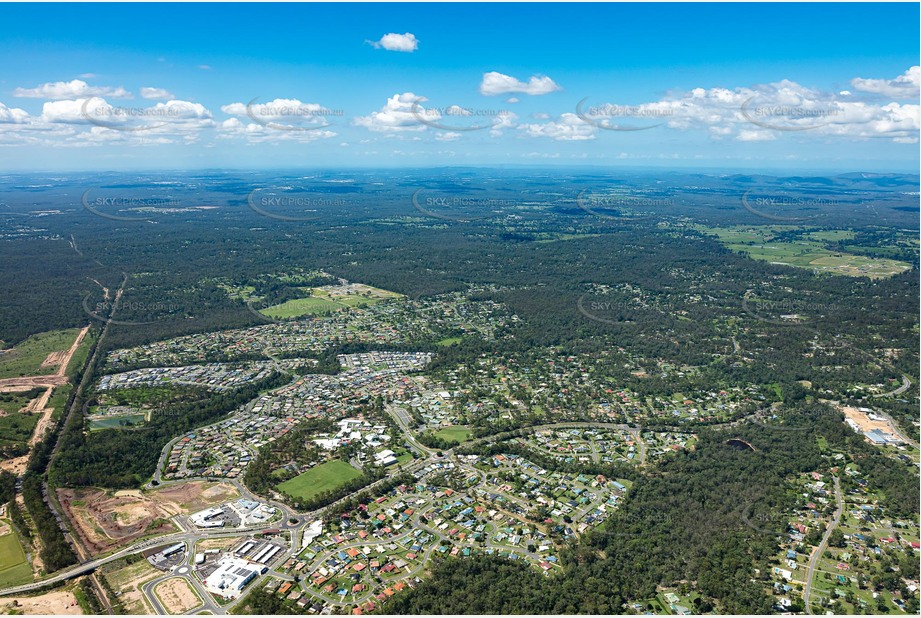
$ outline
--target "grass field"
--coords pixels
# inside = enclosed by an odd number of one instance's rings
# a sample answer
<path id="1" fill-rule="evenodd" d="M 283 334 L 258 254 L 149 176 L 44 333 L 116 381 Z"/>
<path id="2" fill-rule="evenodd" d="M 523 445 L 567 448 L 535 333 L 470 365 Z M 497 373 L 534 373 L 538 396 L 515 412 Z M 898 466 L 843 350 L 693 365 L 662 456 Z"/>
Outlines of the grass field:
<path id="1" fill-rule="evenodd" d="M 315 467 L 277 486 L 279 490 L 298 498 L 309 499 L 326 491 L 333 490 L 350 481 L 360 477 L 361 473 L 346 462 L 341 460 L 333 460 Z"/>
<path id="2" fill-rule="evenodd" d="M 28 563 L 24 552 L 16 534 L 11 532 L 0 537 L 0 587 L 4 587 L 32 581 L 33 577 L 31 567 Z"/>
<path id="3" fill-rule="evenodd" d="M 95 341 L 95 332 L 91 329 L 83 339 L 71 359 L 66 369 L 66 375 L 73 377 L 77 370 L 83 366 Z"/>
<path id="4" fill-rule="evenodd" d="M 73 387 L 71 384 L 67 384 L 57 387 L 53 390 L 52 395 L 48 402 L 47 407 L 53 408 L 52 418 L 56 420 L 60 418 L 63 415 L 68 398 Z"/>
<path id="5" fill-rule="evenodd" d="M 444 440 L 449 441 L 463 442 L 469 439 L 472 432 L 469 427 L 463 426 L 451 426 L 438 430 L 434 435 Z"/>
<path id="6" fill-rule="evenodd" d="M 728 249 L 745 254 L 756 260 L 841 275 L 877 278 L 890 277 L 911 268 L 909 264 L 895 260 L 836 252 L 825 248 L 823 242 L 848 238 L 851 232 L 843 230 L 833 230 L 811 233 L 808 240 L 801 240 L 781 242 L 773 240 L 777 233 L 795 229 L 788 226 L 769 226 L 765 227 L 700 228 L 706 233 L 714 234 Z"/>
<path id="7" fill-rule="evenodd" d="M 0 411 L 10 414 L 16 414 L 33 399 L 41 395 L 46 389 L 42 388 L 38 388 L 30 391 L 6 393 L 0 393 Z"/>
<path id="8" fill-rule="evenodd" d="M 436 346 L 446 347 L 458 344 L 462 341 L 462 337 L 458 336 L 453 337 L 448 337 L 436 342 Z"/>
<path id="9" fill-rule="evenodd" d="M 343 286 L 327 286 L 311 288 L 301 288 L 311 296 L 298 299 L 294 299 L 259 310 L 262 314 L 275 319 L 295 318 L 304 316 L 321 314 L 339 310 L 346 310 L 352 308 L 369 306 L 388 299 L 397 298 L 403 296 L 397 293 L 361 284 L 351 284 Z"/>
<path id="10" fill-rule="evenodd" d="M 25 448 L 30 439 L 41 416 L 40 414 L 30 413 L 21 413 L 17 412 L 6 416 L 0 417 L 0 447 L 5 451 L 10 447 Z"/>
<path id="11" fill-rule="evenodd" d="M 41 364 L 51 352 L 68 351 L 79 332 L 78 328 L 58 331 L 51 331 L 34 335 L 0 355 L 0 379 L 34 375 L 46 375 L 55 373 L 59 367 L 55 365 L 43 368 Z"/>
<path id="12" fill-rule="evenodd" d="M 321 314 L 344 309 L 344 305 L 326 299 L 313 297 L 298 299 L 293 299 L 281 304 L 271 306 L 264 309 L 260 310 L 262 314 L 275 319 L 291 318 L 304 316 Z"/>

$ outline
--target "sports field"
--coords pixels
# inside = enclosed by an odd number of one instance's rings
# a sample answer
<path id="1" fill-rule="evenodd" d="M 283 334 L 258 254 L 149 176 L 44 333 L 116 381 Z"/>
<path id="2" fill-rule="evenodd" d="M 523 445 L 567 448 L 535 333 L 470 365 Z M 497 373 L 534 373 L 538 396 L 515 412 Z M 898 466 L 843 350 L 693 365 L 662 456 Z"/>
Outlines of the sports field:
<path id="1" fill-rule="evenodd" d="M 0 536 L 0 587 L 4 587 L 32 581 L 33 577 L 31 567 L 27 562 L 25 554 L 15 533 L 11 532 Z M 4 521 L 1 525 L 8 526 Z"/>
<path id="2" fill-rule="evenodd" d="M 438 341 L 436 344 L 437 346 L 446 347 L 458 344 L 462 341 L 462 337 L 458 336 L 448 337 Z"/>
<path id="3" fill-rule="evenodd" d="M 434 435 L 444 440 L 448 441 L 463 442 L 469 439 L 472 432 L 467 426 L 451 426 L 436 431 Z"/>
<path id="4" fill-rule="evenodd" d="M 276 486 L 279 490 L 297 498 L 309 499 L 326 491 L 334 490 L 348 482 L 361 476 L 360 472 L 343 460 L 333 460 L 315 467 Z"/>

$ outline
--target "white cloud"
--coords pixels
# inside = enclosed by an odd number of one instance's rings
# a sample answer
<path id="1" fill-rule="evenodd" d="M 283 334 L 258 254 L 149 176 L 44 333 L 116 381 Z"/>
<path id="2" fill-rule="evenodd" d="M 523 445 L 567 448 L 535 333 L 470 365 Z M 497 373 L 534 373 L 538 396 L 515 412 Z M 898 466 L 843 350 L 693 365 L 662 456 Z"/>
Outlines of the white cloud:
<path id="1" fill-rule="evenodd" d="M 523 124 L 517 127 L 531 137 L 547 137 L 557 141 L 582 141 L 595 139 L 595 127 L 582 121 L 575 113 L 565 113 L 560 116 L 558 121 L 535 124 Z"/>
<path id="2" fill-rule="evenodd" d="M 201 64 L 196 67 L 202 70 L 212 70 L 212 67 L 209 65 L 205 64 Z"/>
<path id="3" fill-rule="evenodd" d="M 231 118 L 218 124 L 219 137 L 223 139 L 242 138 L 251 144 L 278 142 L 289 142 L 306 143 L 338 136 L 335 132 L 321 128 L 309 130 L 291 130 L 287 128 L 296 125 L 276 121 L 289 117 L 276 112 L 283 111 L 280 103 L 314 106 L 316 104 L 302 104 L 296 100 L 277 99 L 260 107 L 260 113 L 265 111 L 264 116 L 272 121 L 243 123 L 239 118 Z M 246 117 L 246 106 L 240 102 L 221 107 L 223 112 Z M 255 103 L 250 109 L 255 109 Z"/>
<path id="4" fill-rule="evenodd" d="M 222 111 L 230 115 L 248 118 L 254 122 L 278 130 L 287 130 L 296 131 L 315 130 L 319 127 L 324 127 L 332 123 L 327 117 L 343 115 L 341 111 L 329 109 L 317 103 L 305 103 L 295 99 L 276 99 L 266 103 L 249 103 L 235 102 L 221 107 Z"/>
<path id="5" fill-rule="evenodd" d="M 366 41 L 377 49 L 384 49 L 390 51 L 408 52 L 410 53 L 418 49 L 419 40 L 413 34 L 408 32 L 403 34 L 391 33 L 386 34 L 378 41 Z"/>
<path id="6" fill-rule="evenodd" d="M 760 130 L 742 129 L 738 134 L 735 139 L 739 141 L 751 142 L 764 141 L 772 141 L 777 139 L 775 134 L 766 130 Z"/>
<path id="7" fill-rule="evenodd" d="M 13 96 L 21 98 L 41 98 L 55 100 L 70 99 L 91 96 L 108 96 L 114 98 L 132 98 L 131 93 L 121 87 L 114 88 L 89 86 L 85 81 L 75 79 L 69 82 L 49 82 L 33 88 L 15 88 Z"/>
<path id="8" fill-rule="evenodd" d="M 506 99 L 506 102 L 512 104 L 519 103 L 520 101 L 520 99 L 516 97 L 508 97 L 510 98 Z"/>
<path id="9" fill-rule="evenodd" d="M 782 80 L 774 83 L 734 88 L 695 88 L 688 91 L 674 92 L 659 100 L 634 105 L 586 102 L 580 107 L 587 124 L 603 129 L 650 128 L 665 124 L 656 130 L 706 130 L 712 139 L 733 139 L 739 141 L 768 141 L 786 135 L 804 138 L 833 136 L 859 139 L 875 137 L 916 140 L 921 121 L 918 105 L 891 103 L 884 104 L 849 92 L 826 92 L 803 86 L 789 80 Z M 895 80 L 871 85 L 861 82 L 864 93 L 869 86 L 890 92 L 907 91 L 916 72 L 914 68 Z M 532 127 L 530 134 L 541 133 Z"/>
<path id="10" fill-rule="evenodd" d="M 372 131 L 382 132 L 421 131 L 426 130 L 426 125 L 421 122 L 417 116 L 424 111 L 417 105 L 426 99 L 409 92 L 401 94 L 396 94 L 389 98 L 380 111 L 373 112 L 367 116 L 360 116 L 353 119 L 353 124 L 364 127 Z M 430 115 L 426 114 L 427 119 L 437 120 L 441 115 Z"/>
<path id="11" fill-rule="evenodd" d="M 918 99 L 921 94 L 921 66 L 913 66 L 899 76 L 891 80 L 883 79 L 873 79 L 855 78 L 850 82 L 854 88 L 859 91 L 877 94 L 895 99 Z"/>
<path id="12" fill-rule="evenodd" d="M 443 133 L 437 133 L 435 136 L 435 140 L 445 142 L 456 141 L 461 138 L 461 134 L 456 132 L 445 132 Z"/>
<path id="13" fill-rule="evenodd" d="M 142 87 L 139 92 L 144 99 L 172 99 L 175 95 L 164 89 L 151 87 Z"/>
<path id="14" fill-rule="evenodd" d="M 560 158 L 560 153 L 536 152 L 523 153 L 525 154 L 519 155 L 523 158 L 534 159 L 556 159 Z"/>
<path id="15" fill-rule="evenodd" d="M 490 96 L 494 95 L 519 93 L 531 95 L 542 95 L 563 89 L 547 76 L 532 76 L 527 83 L 521 81 L 513 77 L 496 72 L 484 73 L 479 90 L 484 95 Z"/>
<path id="16" fill-rule="evenodd" d="M 518 118 L 517 114 L 510 112 L 506 112 L 495 117 L 493 124 L 489 132 L 490 136 L 497 137 L 503 135 L 503 130 L 506 129 L 513 128 Z"/>
<path id="17" fill-rule="evenodd" d="M 29 122 L 29 114 L 23 110 L 18 108 L 10 108 L 0 102 L 0 124 L 23 124 Z"/>

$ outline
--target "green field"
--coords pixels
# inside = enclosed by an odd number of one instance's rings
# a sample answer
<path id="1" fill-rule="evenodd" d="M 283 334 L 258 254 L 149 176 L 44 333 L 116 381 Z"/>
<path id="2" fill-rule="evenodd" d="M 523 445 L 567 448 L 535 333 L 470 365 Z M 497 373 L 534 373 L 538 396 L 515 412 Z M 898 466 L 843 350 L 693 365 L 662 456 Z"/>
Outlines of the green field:
<path id="1" fill-rule="evenodd" d="M 95 341 L 95 333 L 93 329 L 89 330 L 76 350 L 67 367 L 65 372 L 68 376 L 73 377 L 77 370 L 83 366 Z"/>
<path id="2" fill-rule="evenodd" d="M 57 387 L 53 390 L 52 395 L 48 402 L 47 407 L 53 408 L 52 418 L 56 420 L 63 415 L 68 398 L 73 387 L 71 384 L 66 384 L 62 386 Z"/>
<path id="3" fill-rule="evenodd" d="M 6 416 L 0 417 L 0 452 L 8 453 L 10 449 L 21 449 L 26 448 L 29 441 L 41 416 L 40 414 L 34 413 L 21 413 L 17 412 Z"/>
<path id="4" fill-rule="evenodd" d="M 16 533 L 8 533 L 0 537 L 0 587 L 10 586 L 32 581 L 33 577 L 31 567 L 26 560 L 26 557 Z"/>
<path id="5" fill-rule="evenodd" d="M 353 308 L 370 306 L 384 300 L 402 297 L 397 293 L 360 284 L 353 284 L 349 291 L 343 292 L 343 288 L 339 286 L 307 288 L 302 288 L 309 296 L 298 299 L 294 299 L 259 310 L 262 314 L 275 319 L 295 318 L 310 315 L 315 315 Z"/>
<path id="6" fill-rule="evenodd" d="M 10 350 L 5 350 L 0 356 L 0 379 L 24 376 L 53 374 L 58 370 L 57 366 L 41 368 L 41 364 L 50 353 L 69 350 L 80 330 L 76 328 L 58 331 L 50 331 L 33 335 Z"/>
<path id="7" fill-rule="evenodd" d="M 446 347 L 458 344 L 462 341 L 462 337 L 458 336 L 453 337 L 448 337 L 438 341 L 435 345 L 442 347 Z"/>
<path id="8" fill-rule="evenodd" d="M 6 393 L 0 393 L 0 410 L 7 415 L 19 413 L 19 410 L 26 406 L 31 400 L 43 394 L 46 389 L 42 388 L 37 388 L 29 391 L 14 392 Z"/>
<path id="9" fill-rule="evenodd" d="M 784 265 L 849 276 L 864 276 L 872 278 L 886 278 L 910 269 L 909 264 L 895 260 L 836 252 L 825 248 L 824 242 L 848 238 L 851 232 L 844 230 L 832 230 L 812 233 L 808 235 L 809 240 L 781 241 L 773 240 L 778 233 L 793 231 L 794 227 L 784 226 L 746 227 L 740 226 L 729 228 L 700 228 L 703 232 L 715 235 L 728 249 L 748 255 L 752 259 L 780 265 Z"/>
<path id="10" fill-rule="evenodd" d="M 463 442 L 469 439 L 472 432 L 469 427 L 463 426 L 449 426 L 436 431 L 434 435 L 446 441 Z"/>
<path id="11" fill-rule="evenodd" d="M 279 319 L 299 317 L 307 315 L 316 315 L 341 310 L 346 307 L 338 303 L 321 298 L 309 297 L 300 299 L 293 299 L 281 304 L 271 306 L 264 309 L 260 310 L 262 314 L 272 318 Z"/>
<path id="12" fill-rule="evenodd" d="M 361 473 L 346 462 L 341 460 L 332 460 L 311 469 L 277 486 L 279 490 L 297 498 L 309 499 L 326 491 L 334 490 L 352 480 L 360 477 Z"/>

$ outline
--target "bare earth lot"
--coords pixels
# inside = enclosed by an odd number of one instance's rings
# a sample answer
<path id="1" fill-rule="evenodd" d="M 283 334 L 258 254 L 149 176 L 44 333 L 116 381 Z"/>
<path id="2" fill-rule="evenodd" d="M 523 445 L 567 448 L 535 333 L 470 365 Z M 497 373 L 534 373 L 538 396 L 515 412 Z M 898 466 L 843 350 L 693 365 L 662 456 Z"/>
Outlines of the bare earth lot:
<path id="1" fill-rule="evenodd" d="M 178 578 L 173 578 L 158 584 L 153 591 L 162 602 L 166 610 L 171 614 L 181 614 L 198 606 L 202 603 L 190 586 L 184 579 Z"/>
<path id="2" fill-rule="evenodd" d="M 111 493 L 97 488 L 61 489 L 57 491 L 59 501 L 71 520 L 75 522 L 77 532 L 90 555 L 97 555 L 126 545 L 143 536 L 172 532 L 176 528 L 167 520 L 172 516 L 194 512 L 215 504 L 238 497 L 238 492 L 232 485 L 201 482 L 189 482 L 147 492 L 128 490 Z"/>
<path id="3" fill-rule="evenodd" d="M 864 432 L 879 429 L 883 431 L 894 435 L 898 433 L 892 423 L 886 420 L 875 421 L 870 419 L 866 413 L 862 412 L 855 407 L 845 406 L 840 406 L 841 411 L 844 413 L 845 417 L 856 423 L 860 430 Z"/>
<path id="4" fill-rule="evenodd" d="M 0 612 L 7 613 L 14 611 L 28 615 L 38 614 L 43 615 L 81 615 L 82 611 L 73 593 L 66 591 L 53 591 L 42 595 L 31 597 L 5 597 L 0 600 Z"/>

